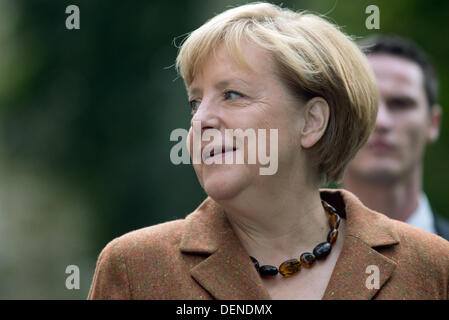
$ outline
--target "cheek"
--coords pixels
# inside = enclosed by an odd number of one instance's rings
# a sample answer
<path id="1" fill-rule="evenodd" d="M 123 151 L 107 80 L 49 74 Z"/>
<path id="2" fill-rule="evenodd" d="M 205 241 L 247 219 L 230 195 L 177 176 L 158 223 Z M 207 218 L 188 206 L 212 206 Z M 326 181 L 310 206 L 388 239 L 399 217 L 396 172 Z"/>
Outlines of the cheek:
<path id="1" fill-rule="evenodd" d="M 300 116 L 295 113 L 291 113 L 283 115 L 283 119 L 278 123 L 279 128 L 278 132 L 279 138 L 279 151 L 289 157 L 292 156 L 296 156 L 298 151 L 301 149 L 301 135 Z"/>
<path id="2" fill-rule="evenodd" d="M 426 133 L 427 131 L 425 127 L 417 126 L 416 127 L 410 128 L 408 131 L 408 135 L 410 147 L 418 152 L 424 147 L 426 140 Z"/>
<path id="3" fill-rule="evenodd" d="M 425 146 L 427 139 L 427 124 L 421 120 L 422 121 L 415 121 L 411 120 L 403 129 L 404 138 L 407 150 L 406 151 L 409 157 L 413 160 L 420 156 L 424 151 Z"/>
<path id="4" fill-rule="evenodd" d="M 259 150 L 271 159 L 276 156 L 277 161 L 283 162 L 283 159 L 290 158 L 291 152 L 299 143 L 294 129 L 290 123 L 282 119 L 283 115 L 276 117 L 270 114 L 268 114 L 264 119 L 258 123 L 258 129 L 262 129 L 265 133 L 265 135 L 257 135 L 257 138 L 262 140 L 257 142 L 263 144 L 265 150 Z M 260 144 L 258 144 L 257 148 L 258 152 Z M 258 132 L 256 129 L 256 135 Z"/>

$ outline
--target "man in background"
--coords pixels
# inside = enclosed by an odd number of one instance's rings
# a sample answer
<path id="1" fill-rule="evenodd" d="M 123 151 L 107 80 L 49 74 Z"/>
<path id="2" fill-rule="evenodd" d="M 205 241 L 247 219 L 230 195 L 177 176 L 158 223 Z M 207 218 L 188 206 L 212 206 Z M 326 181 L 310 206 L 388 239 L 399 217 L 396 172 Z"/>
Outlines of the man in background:
<path id="1" fill-rule="evenodd" d="M 343 182 L 344 188 L 356 194 L 367 207 L 386 214 L 391 218 L 403 221 L 449 240 L 449 223 L 433 212 L 427 197 L 422 190 L 423 158 L 426 144 L 438 140 L 441 117 L 441 109 L 437 102 L 438 90 L 438 80 L 433 68 L 426 56 L 415 44 L 398 37 L 375 36 L 366 39 L 361 43 L 375 74 L 380 95 L 379 109 L 375 128 L 368 141 L 349 165 Z"/>

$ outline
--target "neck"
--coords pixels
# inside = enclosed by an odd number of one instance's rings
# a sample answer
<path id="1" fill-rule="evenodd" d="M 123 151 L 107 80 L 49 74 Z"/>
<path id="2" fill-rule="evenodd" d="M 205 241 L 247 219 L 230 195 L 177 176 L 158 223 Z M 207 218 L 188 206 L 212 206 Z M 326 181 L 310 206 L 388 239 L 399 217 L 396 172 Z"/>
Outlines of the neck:
<path id="1" fill-rule="evenodd" d="M 256 257 L 261 264 L 278 265 L 287 259 L 298 258 L 301 252 L 311 252 L 317 244 L 325 241 L 329 231 L 328 220 L 322 206 L 318 187 L 302 188 L 300 183 L 294 184 L 290 182 L 281 186 L 270 183 L 264 184 L 264 191 L 260 188 L 245 190 L 244 194 L 240 194 L 231 200 L 218 202 L 224 209 L 232 227 L 249 255 Z"/>
<path id="2" fill-rule="evenodd" d="M 420 165 L 408 175 L 394 181 L 389 181 L 384 183 L 374 182 L 352 173 L 348 170 L 344 180 L 344 188 L 354 193 L 367 207 L 384 214 L 394 219 L 402 221 L 407 221 L 416 210 L 418 206 L 419 198 L 422 192 L 422 168 Z"/>

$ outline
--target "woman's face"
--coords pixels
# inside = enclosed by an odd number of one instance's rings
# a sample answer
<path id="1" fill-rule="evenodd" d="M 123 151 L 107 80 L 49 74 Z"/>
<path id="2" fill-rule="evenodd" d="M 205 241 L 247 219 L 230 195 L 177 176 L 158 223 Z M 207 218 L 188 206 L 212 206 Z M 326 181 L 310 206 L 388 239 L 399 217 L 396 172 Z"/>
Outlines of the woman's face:
<path id="1" fill-rule="evenodd" d="M 188 91 L 193 114 L 192 127 L 195 121 L 201 131 L 190 128 L 188 139 L 192 156 L 193 145 L 206 130 L 213 129 L 221 133 L 222 141 L 201 141 L 201 152 L 208 145 L 222 145 L 227 152 L 215 155 L 207 161 L 216 161 L 220 157 L 222 163 L 207 164 L 202 161 L 194 167 L 200 183 L 208 195 L 217 200 L 229 200 L 248 190 L 254 191 L 263 188 L 272 190 L 291 176 L 293 172 L 306 169 L 304 163 L 299 141 L 303 118 L 301 114 L 303 103 L 292 96 L 274 73 L 275 67 L 268 53 L 255 45 L 242 43 L 242 53 L 251 70 L 241 65 L 230 56 L 224 45 L 217 47 L 215 53 L 210 54 L 200 73 L 196 75 Z M 266 144 L 266 156 L 277 162 L 276 173 L 269 175 L 261 175 L 259 169 L 269 167 L 266 163 L 262 164 L 255 148 L 247 143 L 238 148 L 238 142 L 247 141 L 244 137 L 244 132 L 248 129 L 256 134 L 257 142 Z M 240 134 L 234 130 L 235 140 L 225 141 L 225 129 L 243 129 Z M 248 163 L 248 152 L 256 153 L 256 163 Z M 278 134 L 276 141 L 270 140 L 270 129 L 276 129 Z M 236 164 L 236 157 L 243 155 L 244 164 Z M 259 129 L 265 130 L 265 140 L 258 135 Z M 226 164 L 230 156 L 232 164 Z M 273 141 L 278 148 L 274 148 Z M 192 138 L 195 133 L 196 138 Z"/>

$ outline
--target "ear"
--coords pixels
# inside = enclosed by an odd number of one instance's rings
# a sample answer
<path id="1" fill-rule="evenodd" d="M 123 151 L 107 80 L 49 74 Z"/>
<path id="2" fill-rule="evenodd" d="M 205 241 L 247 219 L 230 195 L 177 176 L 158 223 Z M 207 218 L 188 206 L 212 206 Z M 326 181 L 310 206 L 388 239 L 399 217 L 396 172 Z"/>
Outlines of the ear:
<path id="1" fill-rule="evenodd" d="M 314 97 L 306 103 L 303 109 L 304 123 L 301 133 L 301 146 L 304 148 L 310 148 L 316 144 L 324 134 L 328 124 L 330 110 L 327 102 L 321 97 Z"/>
<path id="2" fill-rule="evenodd" d="M 439 135 L 441 120 L 442 114 L 442 110 L 440 106 L 438 105 L 434 105 L 429 111 L 429 125 L 427 135 L 427 140 L 432 143 L 436 141 L 438 139 Z"/>

